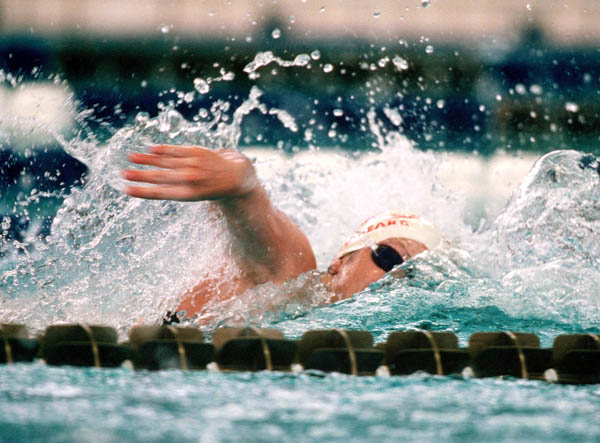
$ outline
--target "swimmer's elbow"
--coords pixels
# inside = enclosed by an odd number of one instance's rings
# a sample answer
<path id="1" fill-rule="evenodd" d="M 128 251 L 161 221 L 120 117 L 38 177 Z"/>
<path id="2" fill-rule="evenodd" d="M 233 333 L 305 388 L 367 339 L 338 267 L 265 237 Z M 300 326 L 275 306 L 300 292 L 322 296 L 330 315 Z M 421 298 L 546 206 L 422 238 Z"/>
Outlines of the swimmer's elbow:
<path id="1" fill-rule="evenodd" d="M 300 248 L 294 253 L 293 262 L 293 269 L 292 274 L 289 278 L 294 278 L 305 272 L 307 272 L 316 269 L 317 264 L 315 255 L 310 244 L 306 238 L 305 238 Z"/>

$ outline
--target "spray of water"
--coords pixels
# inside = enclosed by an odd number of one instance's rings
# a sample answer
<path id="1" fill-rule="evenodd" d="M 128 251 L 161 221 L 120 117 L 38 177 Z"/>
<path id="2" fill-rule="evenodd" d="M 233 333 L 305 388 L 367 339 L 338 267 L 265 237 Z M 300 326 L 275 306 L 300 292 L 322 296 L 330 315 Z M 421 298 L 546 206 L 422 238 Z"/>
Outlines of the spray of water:
<path id="1" fill-rule="evenodd" d="M 374 111 L 367 112 L 369 129 L 375 137 L 378 150 L 358 156 L 337 152 L 306 152 L 291 156 L 276 151 L 246 150 L 276 206 L 291 216 L 306 232 L 313 245 L 321 269 L 327 266 L 337 248 L 358 224 L 375 213 L 396 208 L 422 214 L 439 226 L 449 241 L 448 247 L 427 253 L 403 266 L 411 278 L 399 280 L 391 274 L 351 300 L 316 310 L 331 297 L 318 282 L 318 275 L 311 272 L 281 287 L 268 284 L 247 292 L 240 298 L 206 306 L 196 320 L 207 327 L 226 324 L 279 322 L 282 327 L 348 326 L 372 328 L 375 317 L 381 331 L 408 325 L 423 326 L 420 317 L 454 309 L 492 307 L 508 315 L 576 322 L 584 326 L 600 319 L 598 281 L 600 254 L 598 238 L 600 214 L 598 160 L 574 151 L 552 153 L 539 161 L 496 221 L 487 220 L 488 229 L 476 232 L 466 220 L 467 204 L 465 196 L 454 194 L 439 183 L 438 172 L 447 156 L 417 150 L 398 132 L 381 130 L 382 123 Z M 149 145 L 163 143 L 238 149 L 242 119 L 252 111 L 276 115 L 289 131 L 298 131 L 292 115 L 261 103 L 261 91 L 255 86 L 241 105 L 232 111 L 228 102 L 219 101 L 189 122 L 171 106 L 165 106 L 155 119 L 141 112 L 133 123 L 116 132 L 106 144 L 82 135 L 60 140 L 67 152 L 86 163 L 90 171 L 85 186 L 70 193 L 54 220 L 51 237 L 0 263 L 0 287 L 2 291 L 0 321 L 19 321 L 40 329 L 53 322 L 72 321 L 109 324 L 123 331 L 136 322 L 156 322 L 165 310 L 174 308 L 183 293 L 209 275 L 215 264 L 232 273 L 237 271 L 225 260 L 231 244 L 218 212 L 208 203 L 183 203 L 132 199 L 122 194 L 119 171 L 126 166 L 126 153 L 146 150 Z M 286 62 L 269 53 L 260 53 L 244 70 L 250 75 L 271 63 L 286 66 L 302 66 L 310 62 L 308 54 Z M 384 114 L 394 126 L 402 125 L 401 115 L 391 108 Z"/>

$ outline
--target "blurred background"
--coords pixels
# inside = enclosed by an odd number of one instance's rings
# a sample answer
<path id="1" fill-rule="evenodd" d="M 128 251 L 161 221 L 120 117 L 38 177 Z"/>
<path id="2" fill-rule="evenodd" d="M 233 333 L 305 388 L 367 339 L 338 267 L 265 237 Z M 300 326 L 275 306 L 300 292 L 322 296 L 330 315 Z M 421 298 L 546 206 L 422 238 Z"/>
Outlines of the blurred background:
<path id="1" fill-rule="evenodd" d="M 598 153 L 600 130 L 600 3 L 596 0 L 393 0 L 371 1 L 349 0 L 0 0 L 0 216 L 4 238 L 16 238 L 30 219 L 17 205 L 31 206 L 32 189 L 48 203 L 39 208 L 42 234 L 67 189 L 84 181 L 86 167 L 65 152 L 65 143 L 72 138 L 103 143 L 142 111 L 152 116 L 170 106 L 191 120 L 221 101 L 235 111 L 255 85 L 266 93 L 261 100 L 271 108 L 283 109 L 296 120 L 297 131 L 282 126 L 274 114 L 251 113 L 243 121 L 240 145 L 272 147 L 288 152 L 310 149 L 341 149 L 356 152 L 378 148 L 367 114 L 373 112 L 380 131 L 402 131 L 419 149 L 471 153 L 484 157 L 500 152 L 537 154 L 563 148 Z M 296 66 L 285 67 L 275 63 L 257 71 L 248 64 L 271 55 Z"/>

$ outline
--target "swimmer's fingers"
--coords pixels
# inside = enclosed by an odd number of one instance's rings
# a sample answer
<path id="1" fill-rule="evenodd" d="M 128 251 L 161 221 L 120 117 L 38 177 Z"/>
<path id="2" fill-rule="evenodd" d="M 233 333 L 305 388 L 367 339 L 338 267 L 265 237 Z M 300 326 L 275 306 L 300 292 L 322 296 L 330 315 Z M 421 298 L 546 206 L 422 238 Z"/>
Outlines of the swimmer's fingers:
<path id="1" fill-rule="evenodd" d="M 164 155 L 157 155 L 138 153 L 133 153 L 128 156 L 128 160 L 134 164 L 143 165 L 153 166 L 161 168 L 172 169 L 185 167 L 188 163 L 188 160 L 184 158 L 170 156 Z"/>
<path id="2" fill-rule="evenodd" d="M 157 155 L 163 155 L 175 157 L 194 157 L 206 155 L 215 155 L 216 151 L 211 150 L 207 148 L 192 146 L 161 145 L 157 145 L 150 148 L 150 152 Z"/>
<path id="3" fill-rule="evenodd" d="M 173 185 L 182 184 L 196 184 L 199 178 L 197 174 L 187 169 L 176 169 L 172 170 L 122 170 L 122 177 L 129 181 L 140 182 L 152 184 L 169 184 Z"/>
<path id="4" fill-rule="evenodd" d="M 138 186 L 129 186 L 124 189 L 125 193 L 133 197 L 146 199 L 157 200 L 195 201 L 204 198 L 196 191 L 188 186 L 180 185 L 157 185 L 155 186 L 142 187 Z"/>

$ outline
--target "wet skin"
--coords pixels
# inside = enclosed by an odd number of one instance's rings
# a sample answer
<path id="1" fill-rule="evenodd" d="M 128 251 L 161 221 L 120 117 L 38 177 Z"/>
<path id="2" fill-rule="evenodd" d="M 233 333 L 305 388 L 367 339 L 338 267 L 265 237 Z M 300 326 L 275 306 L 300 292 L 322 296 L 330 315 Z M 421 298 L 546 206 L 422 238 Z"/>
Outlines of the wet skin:
<path id="1" fill-rule="evenodd" d="M 372 251 L 370 247 L 365 247 L 334 260 L 328 269 L 328 273 L 323 276 L 322 281 L 330 290 L 338 295 L 340 299 L 348 298 L 366 288 L 372 283 L 383 277 L 386 273 L 383 269 L 379 268 L 371 258 Z M 402 238 L 391 238 L 378 243 L 378 245 L 384 244 L 391 247 L 397 251 L 405 261 L 428 249 L 423 243 L 413 240 Z M 400 270 L 394 271 L 396 276 L 400 277 L 404 277 L 404 273 Z"/>
<path id="2" fill-rule="evenodd" d="M 152 170 L 129 169 L 122 171 L 123 177 L 133 183 L 123 191 L 133 197 L 149 199 L 187 201 L 211 201 L 224 217 L 232 238 L 231 257 L 226 257 L 227 261 L 234 263 L 239 271 L 236 276 L 226 275 L 222 269 L 213 269 L 212 279 L 201 282 L 184 295 L 178 310 L 186 310 L 188 316 L 195 314 L 211 301 L 228 299 L 256 286 L 268 282 L 281 284 L 317 267 L 313 250 L 305 234 L 288 216 L 273 206 L 265 190 L 258 180 L 254 166 L 243 154 L 234 150 L 212 150 L 196 146 L 190 147 L 161 145 L 151 147 L 148 154 L 130 154 L 129 159 L 133 165 L 155 166 Z M 347 298 L 362 290 L 386 274 L 371 259 L 371 249 L 366 247 L 335 260 L 321 280 L 338 299 Z M 395 249 L 406 260 L 427 249 L 422 243 L 402 238 L 393 238 L 380 242 Z"/>

